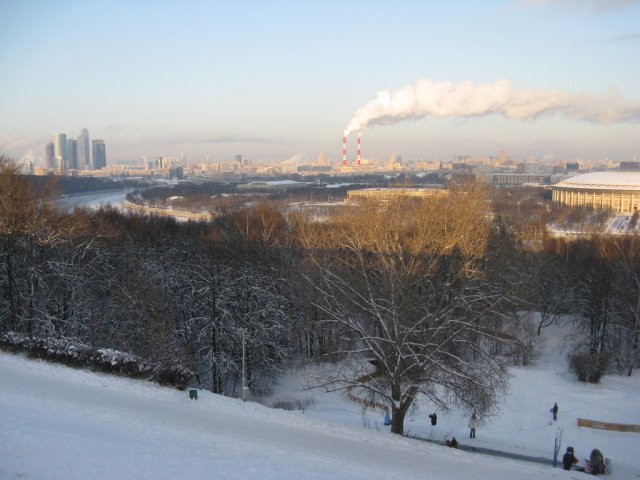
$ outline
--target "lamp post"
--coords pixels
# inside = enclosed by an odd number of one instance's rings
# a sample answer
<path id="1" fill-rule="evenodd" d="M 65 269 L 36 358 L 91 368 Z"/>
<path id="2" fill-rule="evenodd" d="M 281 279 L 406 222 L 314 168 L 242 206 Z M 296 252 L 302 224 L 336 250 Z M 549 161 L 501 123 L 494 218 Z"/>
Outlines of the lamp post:
<path id="1" fill-rule="evenodd" d="M 242 401 L 246 401 L 249 395 L 249 389 L 246 383 L 246 369 L 245 364 L 246 366 L 245 353 L 245 331 L 243 328 L 242 335 Z"/>

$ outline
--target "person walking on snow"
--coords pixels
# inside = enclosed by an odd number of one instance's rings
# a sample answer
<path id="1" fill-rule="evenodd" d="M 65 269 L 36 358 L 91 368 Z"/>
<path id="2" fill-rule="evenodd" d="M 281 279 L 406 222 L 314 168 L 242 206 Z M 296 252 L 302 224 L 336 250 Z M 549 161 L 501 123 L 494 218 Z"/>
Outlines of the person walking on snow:
<path id="1" fill-rule="evenodd" d="M 476 438 L 475 431 L 478 426 L 478 420 L 476 414 L 474 413 L 471 417 L 469 422 L 470 434 L 470 438 Z"/>
<path id="2" fill-rule="evenodd" d="M 428 415 L 431 420 L 431 425 L 434 426 L 437 424 L 437 416 L 435 412 L 429 415 Z"/>
<path id="3" fill-rule="evenodd" d="M 556 421 L 557 419 L 558 406 L 557 403 L 554 403 L 554 405 L 550 410 L 553 415 L 553 420 Z"/>

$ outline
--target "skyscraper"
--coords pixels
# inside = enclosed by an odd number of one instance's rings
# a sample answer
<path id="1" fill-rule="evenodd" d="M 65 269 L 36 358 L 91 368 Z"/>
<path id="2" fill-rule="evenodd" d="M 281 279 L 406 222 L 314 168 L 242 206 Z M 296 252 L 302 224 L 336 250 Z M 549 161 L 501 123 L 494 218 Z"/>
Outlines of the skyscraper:
<path id="1" fill-rule="evenodd" d="M 93 161 L 94 169 L 98 170 L 106 167 L 106 147 L 104 141 L 99 139 L 92 140 L 92 157 Z"/>
<path id="2" fill-rule="evenodd" d="M 68 169 L 78 169 L 78 143 L 76 139 L 71 139 L 71 138 L 67 140 L 67 147 L 68 161 L 67 163 Z"/>
<path id="3" fill-rule="evenodd" d="M 90 170 L 92 169 L 91 156 L 91 145 L 89 139 L 89 133 L 85 127 L 81 132 L 77 139 L 78 147 L 78 169 Z"/>
<path id="4" fill-rule="evenodd" d="M 56 164 L 55 168 L 63 174 L 67 171 L 67 162 L 68 158 L 67 145 L 67 141 L 66 134 L 62 133 L 55 133 L 53 138 L 55 160 Z"/>
<path id="5" fill-rule="evenodd" d="M 45 151 L 46 168 L 49 169 L 54 169 L 56 168 L 55 159 L 55 155 L 54 146 L 53 142 L 49 142 L 46 146 Z"/>

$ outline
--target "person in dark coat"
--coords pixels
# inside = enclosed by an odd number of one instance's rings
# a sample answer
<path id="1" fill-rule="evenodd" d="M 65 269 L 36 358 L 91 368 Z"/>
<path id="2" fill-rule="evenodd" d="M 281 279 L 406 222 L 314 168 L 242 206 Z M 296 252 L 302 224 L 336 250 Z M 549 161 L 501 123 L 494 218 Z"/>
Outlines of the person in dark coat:
<path id="1" fill-rule="evenodd" d="M 553 420 L 556 421 L 557 419 L 558 407 L 557 403 L 554 403 L 554 405 L 550 410 L 553 415 Z"/>
<path id="2" fill-rule="evenodd" d="M 604 473 L 605 466 L 603 454 L 597 449 L 593 449 L 591 453 L 590 458 L 591 473 L 594 475 Z"/>
<path id="3" fill-rule="evenodd" d="M 563 469 L 566 470 L 571 470 L 572 466 L 578 463 L 578 459 L 575 456 L 573 447 L 567 447 L 566 452 L 564 455 L 562 460 L 563 464 Z"/>
<path id="4" fill-rule="evenodd" d="M 428 415 L 431 420 L 431 425 L 434 426 L 437 424 L 437 416 L 435 412 L 429 415 Z"/>
<path id="5" fill-rule="evenodd" d="M 446 445 L 449 447 L 453 448 L 457 448 L 458 447 L 458 443 L 455 437 L 454 437 L 450 440 L 446 439 Z"/>

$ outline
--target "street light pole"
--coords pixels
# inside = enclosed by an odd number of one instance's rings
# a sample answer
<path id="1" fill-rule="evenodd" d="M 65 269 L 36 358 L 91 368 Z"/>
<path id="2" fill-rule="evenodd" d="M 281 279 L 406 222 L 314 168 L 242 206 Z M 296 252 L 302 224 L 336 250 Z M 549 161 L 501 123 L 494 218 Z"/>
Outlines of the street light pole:
<path id="1" fill-rule="evenodd" d="M 246 370 L 245 363 L 246 365 L 245 356 L 245 331 L 243 328 L 242 335 L 242 401 L 246 401 L 248 394 L 248 389 L 246 383 Z"/>

